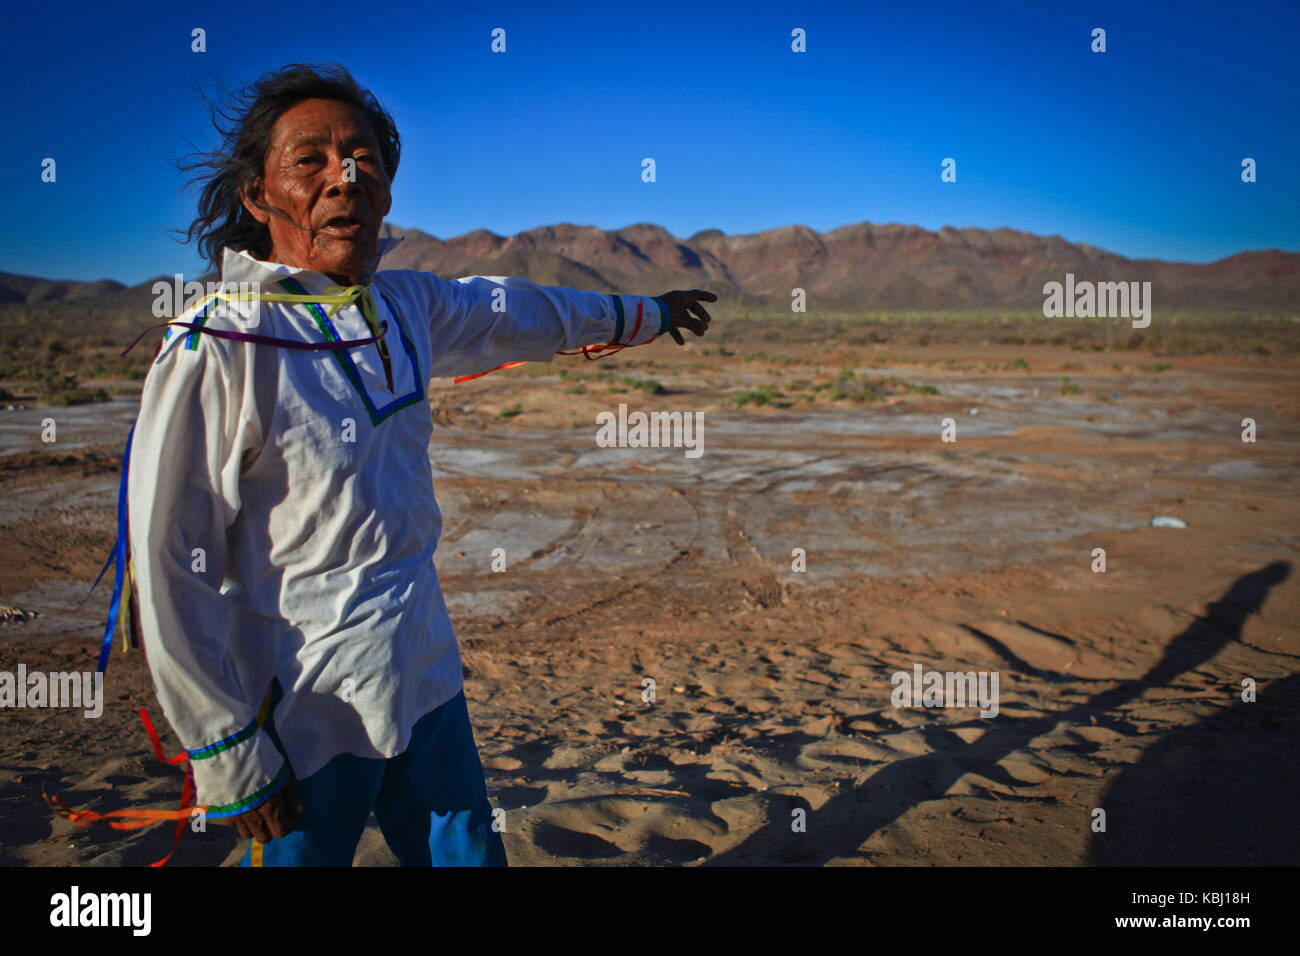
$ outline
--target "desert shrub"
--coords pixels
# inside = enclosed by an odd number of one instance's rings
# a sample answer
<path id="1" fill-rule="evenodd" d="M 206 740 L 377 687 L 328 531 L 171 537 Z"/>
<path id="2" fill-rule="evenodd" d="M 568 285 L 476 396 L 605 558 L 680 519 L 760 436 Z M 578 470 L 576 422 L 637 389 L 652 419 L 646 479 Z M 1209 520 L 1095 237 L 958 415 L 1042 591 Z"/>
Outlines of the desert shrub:
<path id="1" fill-rule="evenodd" d="M 762 406 L 774 404 L 778 398 L 783 397 L 783 393 L 775 390 L 773 386 L 763 386 L 756 389 L 747 390 L 733 395 L 730 400 L 733 405 L 742 406 L 752 404 Z"/>
<path id="2" fill-rule="evenodd" d="M 661 383 L 656 380 L 648 379 L 639 379 L 632 377 L 623 377 L 619 380 L 630 389 L 642 392 L 649 395 L 663 394 L 665 390 Z"/>
<path id="3" fill-rule="evenodd" d="M 86 390 L 80 389 L 70 389 L 48 394 L 43 400 L 45 404 L 62 407 L 77 406 L 111 401 L 109 394 L 103 389 Z"/>

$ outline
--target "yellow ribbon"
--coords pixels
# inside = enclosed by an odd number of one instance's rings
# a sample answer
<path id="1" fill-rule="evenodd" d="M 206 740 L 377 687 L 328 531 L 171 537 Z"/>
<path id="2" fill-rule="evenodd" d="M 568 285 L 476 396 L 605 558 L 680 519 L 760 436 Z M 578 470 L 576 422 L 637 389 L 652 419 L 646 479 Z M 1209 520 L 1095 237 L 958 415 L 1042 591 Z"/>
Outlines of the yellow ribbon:
<path id="1" fill-rule="evenodd" d="M 381 331 L 377 305 L 368 286 L 362 285 L 342 286 L 330 285 L 325 294 L 314 295 L 306 294 L 268 293 L 248 295 L 218 291 L 206 296 L 197 303 L 202 306 L 215 299 L 227 301 L 266 301 L 322 304 L 331 306 L 327 314 L 332 317 L 341 309 L 360 300 L 359 308 L 375 340 L 381 358 L 390 392 L 395 392 L 389 352 Z"/>

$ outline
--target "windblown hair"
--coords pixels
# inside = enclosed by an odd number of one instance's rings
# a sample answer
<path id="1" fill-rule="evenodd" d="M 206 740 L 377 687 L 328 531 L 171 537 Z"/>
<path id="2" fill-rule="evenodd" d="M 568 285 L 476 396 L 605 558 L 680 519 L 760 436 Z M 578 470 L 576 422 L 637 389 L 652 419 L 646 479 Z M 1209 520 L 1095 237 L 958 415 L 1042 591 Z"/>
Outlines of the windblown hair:
<path id="1" fill-rule="evenodd" d="M 300 101 L 316 98 L 339 101 L 356 107 L 366 115 L 379 146 L 384 168 L 391 182 L 400 160 L 400 140 L 394 121 L 370 91 L 360 86 L 345 68 L 335 63 L 316 67 L 294 63 L 262 76 L 257 82 L 239 91 L 225 107 L 209 103 L 212 121 L 223 141 L 215 152 L 193 154 L 191 162 L 179 164 L 180 171 L 203 170 L 188 185 L 202 185 L 197 215 L 184 235 L 186 243 L 197 237 L 200 254 L 219 272 L 223 247 L 247 251 L 258 259 L 269 259 L 272 243 L 269 226 L 257 221 L 242 204 L 243 189 L 264 172 L 264 163 L 277 119 Z"/>

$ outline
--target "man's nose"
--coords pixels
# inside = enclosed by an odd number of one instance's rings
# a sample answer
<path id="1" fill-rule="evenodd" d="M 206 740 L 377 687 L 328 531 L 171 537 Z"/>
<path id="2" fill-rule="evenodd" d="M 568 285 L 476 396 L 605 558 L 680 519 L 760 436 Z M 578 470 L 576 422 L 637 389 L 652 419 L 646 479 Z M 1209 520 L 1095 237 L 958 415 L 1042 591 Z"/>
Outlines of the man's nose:
<path id="1" fill-rule="evenodd" d="M 331 184 L 329 188 L 334 195 L 359 193 L 363 190 L 357 180 L 357 170 L 355 164 L 350 165 L 341 157 L 331 168 Z"/>

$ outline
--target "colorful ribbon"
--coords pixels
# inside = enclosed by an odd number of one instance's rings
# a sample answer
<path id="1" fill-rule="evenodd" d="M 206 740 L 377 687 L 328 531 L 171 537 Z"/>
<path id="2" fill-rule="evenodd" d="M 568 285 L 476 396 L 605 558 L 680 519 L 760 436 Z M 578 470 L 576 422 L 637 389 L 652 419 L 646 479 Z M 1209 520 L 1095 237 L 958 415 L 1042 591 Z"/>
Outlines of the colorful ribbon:
<path id="1" fill-rule="evenodd" d="M 607 351 L 612 354 L 632 346 L 617 343 L 617 339 L 621 337 L 622 321 L 620 312 L 619 324 L 614 339 L 611 343 L 584 346 L 576 350 L 557 350 L 556 355 L 582 355 L 589 360 L 600 358 L 594 354 Z M 511 361 L 482 372 L 457 377 L 453 379 L 453 385 L 481 377 L 492 372 L 517 366 L 527 364 L 523 361 Z M 631 337 L 634 341 L 643 320 L 644 303 L 638 303 L 637 318 Z M 662 330 L 643 344 L 649 344 L 662 334 Z"/>
<path id="2" fill-rule="evenodd" d="M 97 670 L 103 673 L 106 669 L 115 629 L 121 628 L 126 633 L 130 605 L 130 583 L 131 579 L 127 529 L 127 493 L 130 453 L 134 429 L 134 425 L 128 435 L 120 479 L 118 501 L 118 533 L 112 554 L 91 588 L 92 592 L 110 565 L 116 564 L 117 568 L 105 632 L 101 644 Z"/>
<path id="3" fill-rule="evenodd" d="M 123 809 L 102 813 L 90 810 L 73 810 L 57 796 L 51 797 L 43 791 L 41 796 L 54 812 L 79 827 L 106 820 L 113 829 L 124 830 L 139 829 L 169 820 L 176 820 L 176 829 L 171 848 L 165 857 L 152 863 L 151 867 L 161 867 L 170 859 L 178 846 L 186 824 L 196 809 L 206 812 L 208 807 L 190 804 L 195 791 L 192 770 L 187 753 L 183 750 L 171 759 L 165 756 L 159 736 L 145 708 L 140 708 L 139 713 L 152 744 L 155 755 L 162 762 L 174 765 L 184 763 L 184 781 L 180 807 L 175 810 Z"/>

